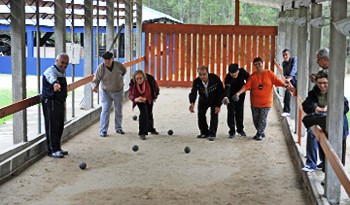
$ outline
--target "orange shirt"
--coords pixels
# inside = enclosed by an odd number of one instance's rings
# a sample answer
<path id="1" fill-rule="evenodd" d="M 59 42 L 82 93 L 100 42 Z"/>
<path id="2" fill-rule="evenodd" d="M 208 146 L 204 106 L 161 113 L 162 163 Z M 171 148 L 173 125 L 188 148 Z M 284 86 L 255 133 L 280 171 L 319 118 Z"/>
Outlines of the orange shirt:
<path id="1" fill-rule="evenodd" d="M 272 106 L 273 96 L 273 85 L 278 86 L 283 86 L 284 82 L 277 77 L 272 71 L 268 70 L 264 70 L 264 72 L 260 73 L 254 72 L 248 79 L 247 83 L 243 86 L 245 90 L 250 90 L 250 95 L 251 105 L 252 107 L 263 108 L 271 107 Z M 262 89 L 258 89 L 261 88 L 262 86 Z"/>

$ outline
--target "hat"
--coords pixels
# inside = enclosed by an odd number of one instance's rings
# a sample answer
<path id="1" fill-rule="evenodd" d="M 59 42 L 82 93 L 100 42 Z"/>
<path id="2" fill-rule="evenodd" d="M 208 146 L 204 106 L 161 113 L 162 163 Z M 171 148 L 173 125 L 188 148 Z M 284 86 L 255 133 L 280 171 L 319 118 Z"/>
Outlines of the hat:
<path id="1" fill-rule="evenodd" d="M 229 73 L 235 73 L 239 68 L 238 64 L 230 64 L 229 67 Z"/>
<path id="2" fill-rule="evenodd" d="M 112 53 L 108 51 L 106 52 L 103 54 L 102 53 L 102 58 L 105 59 L 111 59 L 113 57 L 113 53 Z"/>

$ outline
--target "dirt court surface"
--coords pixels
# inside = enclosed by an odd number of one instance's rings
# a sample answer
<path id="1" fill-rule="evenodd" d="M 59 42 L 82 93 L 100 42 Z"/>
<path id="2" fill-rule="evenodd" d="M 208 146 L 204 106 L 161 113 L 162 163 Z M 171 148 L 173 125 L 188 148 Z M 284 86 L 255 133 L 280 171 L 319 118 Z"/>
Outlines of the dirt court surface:
<path id="1" fill-rule="evenodd" d="M 266 134 L 266 139 L 260 142 L 251 140 L 255 133 L 251 115 L 249 99 L 246 99 L 245 116 L 245 130 L 248 136 L 228 139 L 228 128 L 226 124 L 226 107 L 223 105 L 219 117 L 219 127 L 216 141 L 212 142 L 205 139 L 197 139 L 198 130 L 196 114 L 188 113 L 188 98 L 189 88 L 161 88 L 161 93 L 154 107 L 155 126 L 161 135 L 148 135 L 147 140 L 143 141 L 138 138 L 138 122 L 132 120 L 132 116 L 138 113 L 138 108 L 132 111 L 130 101 L 124 105 L 124 116 L 123 124 L 126 135 L 115 134 L 112 112 L 107 138 L 102 138 L 98 136 L 99 124 L 98 122 L 63 145 L 63 149 L 68 150 L 70 154 L 63 159 L 54 159 L 46 156 L 17 176 L 0 186 L 0 204 L 77 204 L 148 204 L 152 205 L 177 204 L 276 204 L 308 204 L 299 177 L 300 171 L 292 164 L 276 110 L 271 108 Z M 86 170 L 80 170 L 78 164 L 83 161 L 89 166 Z M 191 152 L 187 154 L 183 153 L 186 146 L 191 147 Z M 136 152 L 132 151 L 132 145 L 138 145 L 140 149 Z M 167 129 L 172 129 L 175 134 L 171 136 L 167 135 Z"/>

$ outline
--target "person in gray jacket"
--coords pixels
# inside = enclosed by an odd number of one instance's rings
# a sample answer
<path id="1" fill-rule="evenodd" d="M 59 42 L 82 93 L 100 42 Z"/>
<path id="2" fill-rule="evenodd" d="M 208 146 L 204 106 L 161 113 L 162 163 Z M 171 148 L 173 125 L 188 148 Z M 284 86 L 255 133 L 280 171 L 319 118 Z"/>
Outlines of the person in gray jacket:
<path id="1" fill-rule="evenodd" d="M 115 127 L 115 131 L 120 134 L 125 134 L 125 133 L 122 127 L 122 108 L 124 88 L 124 84 L 123 77 L 126 73 L 126 69 L 122 63 L 113 60 L 113 55 L 111 52 L 108 51 L 102 55 L 103 63 L 98 66 L 92 83 L 92 89 L 94 93 L 100 91 L 101 101 L 102 105 L 102 109 L 100 117 L 100 128 L 99 135 L 106 138 L 109 124 L 110 108 L 113 100 L 115 114 L 114 119 Z"/>

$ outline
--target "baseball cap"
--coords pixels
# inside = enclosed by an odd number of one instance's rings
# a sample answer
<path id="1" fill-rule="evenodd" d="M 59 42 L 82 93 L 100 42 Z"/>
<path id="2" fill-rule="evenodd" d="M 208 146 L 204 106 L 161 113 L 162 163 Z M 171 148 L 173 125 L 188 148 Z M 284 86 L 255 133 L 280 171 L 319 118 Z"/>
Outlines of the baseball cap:
<path id="1" fill-rule="evenodd" d="M 235 73 L 239 68 L 238 64 L 234 63 L 236 64 L 230 64 L 229 67 L 229 73 Z"/>

